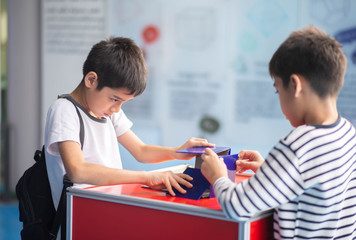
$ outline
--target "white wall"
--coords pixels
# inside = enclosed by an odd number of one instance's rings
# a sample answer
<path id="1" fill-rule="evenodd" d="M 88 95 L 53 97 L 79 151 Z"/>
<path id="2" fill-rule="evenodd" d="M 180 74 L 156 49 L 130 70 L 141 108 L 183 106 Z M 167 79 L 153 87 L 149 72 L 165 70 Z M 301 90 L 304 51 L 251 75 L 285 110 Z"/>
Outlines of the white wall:
<path id="1" fill-rule="evenodd" d="M 334 35 L 355 28 L 355 16 L 356 3 L 347 0 L 337 1 L 330 0 L 320 1 L 295 0 L 286 2 L 282 0 L 273 1 L 278 4 L 272 5 L 265 1 L 220 1 L 216 0 L 204 1 L 172 1 L 175 5 L 159 9 L 159 3 L 165 0 L 152 1 L 152 7 L 146 9 L 134 6 L 148 3 L 144 1 L 122 1 L 106 0 L 95 4 L 113 3 L 110 14 L 115 25 L 111 26 L 107 33 L 136 38 L 139 44 L 142 28 L 151 22 L 147 21 L 146 17 L 153 15 L 153 22 L 162 28 L 162 43 L 158 41 L 155 45 L 146 46 L 146 53 L 153 53 L 148 60 L 150 72 L 149 76 L 152 83 L 160 77 L 164 80 L 180 79 L 182 72 L 188 74 L 196 70 L 196 65 L 202 66 L 201 61 L 195 61 L 198 65 L 190 64 L 187 73 L 178 68 L 167 71 L 170 75 L 158 74 L 162 64 L 154 65 L 154 60 L 161 59 L 178 61 L 172 67 L 186 62 L 190 55 L 180 57 L 181 50 L 172 53 L 170 58 L 165 58 L 175 49 L 163 43 L 164 39 L 170 44 L 175 43 L 174 36 L 177 32 L 174 24 L 175 20 L 181 20 L 180 12 L 187 16 L 183 6 L 177 10 L 173 7 L 184 3 L 192 7 L 199 3 L 209 5 L 213 12 L 218 2 L 220 7 L 227 3 L 236 5 L 233 9 L 238 10 L 242 14 L 229 14 L 231 18 L 225 19 L 224 11 L 232 8 L 216 10 L 216 14 L 226 20 L 230 27 L 227 32 L 226 41 L 231 53 L 231 61 L 227 61 L 225 67 L 208 67 L 208 69 L 222 69 L 236 83 L 257 85 L 265 80 L 273 96 L 252 92 L 258 95 L 258 101 L 261 97 L 274 98 L 272 83 L 267 73 L 268 61 L 273 51 L 293 29 L 313 23 Z M 41 44 L 41 0 L 8 0 L 9 37 L 8 42 L 8 121 L 11 127 L 10 172 L 12 189 L 25 169 L 33 163 L 32 156 L 35 149 L 40 148 L 42 143 L 41 118 L 47 109 L 46 104 L 52 102 L 41 98 L 41 66 L 50 65 L 53 67 L 43 69 L 48 72 L 49 85 L 61 94 L 72 90 L 72 88 L 58 88 L 59 85 L 68 86 L 57 72 L 62 70 L 56 67 L 64 65 L 62 58 L 58 63 L 49 58 L 41 64 Z M 232 87 L 235 100 L 229 100 L 224 93 L 215 96 L 222 101 L 214 101 L 216 108 L 224 108 L 229 121 L 216 144 L 231 146 L 236 154 L 242 148 L 256 148 L 261 151 L 264 145 L 258 145 L 257 141 L 263 142 L 266 146 L 271 147 L 275 141 L 266 140 L 266 137 L 281 137 L 285 132 L 284 128 L 275 124 L 275 119 L 265 120 L 265 113 L 252 119 L 249 110 L 241 116 L 241 111 L 225 103 L 242 103 L 248 110 L 271 109 L 260 105 L 252 94 L 246 95 L 241 87 Z M 198 136 L 203 134 L 197 130 L 196 123 L 167 117 L 170 107 L 168 103 L 164 111 L 159 107 L 153 112 L 151 120 L 144 115 L 142 121 L 137 117 L 133 116 L 135 130 L 141 138 L 156 142 L 164 143 L 163 138 L 182 141 L 180 137 L 171 137 L 183 133 Z M 296 21 L 280 21 L 282 29 L 271 29 L 284 36 L 266 33 L 262 19 L 275 20 L 258 12 L 262 8 L 271 8 L 282 18 Z M 347 40 L 344 44 L 344 49 L 349 60 L 348 73 L 345 79 L 345 85 L 355 86 L 356 63 L 352 62 L 356 41 Z M 345 87 L 342 102 L 341 113 L 356 123 L 356 115 L 347 114 L 356 112 L 354 102 L 356 95 L 351 87 Z M 144 92 L 149 96 L 155 97 L 159 100 L 152 100 L 154 104 L 158 102 L 169 103 L 167 96 L 159 97 L 164 86 L 168 89 L 167 83 L 156 81 L 156 85 Z M 79 82 L 79 78 L 66 68 L 66 74 L 74 77 L 70 80 Z M 58 94 L 50 92 L 44 83 L 44 92 L 53 98 Z M 243 72 L 245 62 L 249 64 L 252 74 Z M 216 79 L 226 79 L 219 75 L 209 74 Z M 274 99 L 275 108 L 279 113 L 278 100 Z M 249 131 L 250 143 L 243 131 Z M 211 111 L 216 115 L 226 116 L 218 111 Z M 253 15 L 256 21 L 250 21 L 249 12 Z M 233 141 L 241 141 L 236 147 L 232 146 Z M 225 140 L 225 135 L 230 136 L 231 141 Z M 132 168 L 144 168 L 135 164 Z M 175 15 L 168 14 L 173 8 Z M 289 123 L 283 117 L 284 125 Z M 158 133 L 152 137 L 152 130 Z M 275 26 L 266 22 L 267 27 Z M 241 117 L 240 122 L 235 121 L 239 116 Z M 146 15 L 139 13 L 143 9 Z M 162 18 L 158 15 L 162 9 Z M 69 56 L 63 56 L 67 62 Z M 262 24 L 259 29 L 256 23 Z M 253 55 L 247 51 L 255 51 Z M 116 14 L 121 11 L 126 14 Z M 161 20 L 168 18 L 169 22 Z M 214 63 L 220 59 L 214 58 Z M 205 105 L 198 103 L 197 107 Z M 165 91 L 168 96 L 171 92 Z M 152 125 L 147 124 L 149 119 Z M 127 153 L 123 150 L 126 159 Z M 52 4 L 58 2 L 48 1 Z M 221 29 L 217 24 L 216 29 Z M 185 123 L 190 124 L 186 128 Z M 283 6 L 284 12 L 280 11 Z M 209 32 L 213 29 L 208 27 Z M 170 91 L 174 92 L 173 86 Z M 268 101 L 263 101 L 270 105 Z"/>
<path id="2" fill-rule="evenodd" d="M 15 184 L 26 168 L 33 164 L 33 154 L 35 149 L 40 147 L 41 140 L 40 131 L 40 122 L 39 118 L 40 112 L 40 16 L 40 0 L 7 0 L 8 16 L 8 94 L 7 100 L 8 112 L 8 121 L 10 125 L 10 188 L 14 189 Z"/>
<path id="3" fill-rule="evenodd" d="M 123 110 L 134 124 L 133 131 L 148 144 L 159 144 L 169 146 L 177 146 L 192 136 L 206 138 L 219 146 L 227 146 L 232 148 L 232 153 L 237 153 L 243 149 L 257 149 L 264 157 L 279 139 L 289 133 L 292 127 L 282 114 L 272 81 L 268 73 L 268 63 L 273 53 L 292 31 L 313 23 L 333 36 L 339 36 L 344 42 L 344 50 L 349 60 L 348 73 L 345 78 L 345 87 L 339 97 L 339 113 L 356 123 L 356 94 L 352 87 L 356 85 L 354 75 L 356 63 L 352 60 L 355 53 L 355 44 L 352 38 L 356 20 L 356 1 L 342 0 L 338 1 L 330 0 L 317 1 L 299 0 L 255 0 L 251 1 L 237 0 L 230 1 L 208 0 L 156 0 L 152 1 L 140 0 L 109 0 L 103 1 L 69 0 L 62 1 L 42 0 L 42 7 L 42 84 L 42 118 L 43 122 L 48 108 L 58 94 L 71 92 L 81 80 L 81 66 L 93 43 L 109 36 L 122 36 L 132 38 L 144 51 L 148 69 L 147 88 L 143 94 L 123 105 Z M 157 168 L 161 166 L 137 163 L 128 151 L 121 151 L 124 168 L 146 170 L 150 167 Z M 209 126 L 214 121 L 220 124 L 216 131 L 209 131 Z M 55 72 L 59 65 L 64 71 Z M 168 162 L 164 164 L 176 165 L 176 162 Z"/>

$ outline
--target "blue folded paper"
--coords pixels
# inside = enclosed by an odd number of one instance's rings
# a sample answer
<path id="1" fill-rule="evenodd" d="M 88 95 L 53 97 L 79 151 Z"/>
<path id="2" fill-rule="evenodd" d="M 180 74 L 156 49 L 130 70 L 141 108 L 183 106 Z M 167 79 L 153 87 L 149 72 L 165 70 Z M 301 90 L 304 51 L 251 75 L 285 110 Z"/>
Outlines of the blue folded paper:
<path id="1" fill-rule="evenodd" d="M 224 162 L 227 167 L 227 171 L 228 177 L 233 183 L 235 181 L 236 171 L 236 162 L 238 158 L 238 154 L 235 154 L 231 155 L 220 156 L 218 157 L 223 158 Z M 214 191 L 212 185 L 210 191 L 210 196 L 208 197 L 212 198 L 215 197 Z"/>
<path id="2" fill-rule="evenodd" d="M 195 168 L 200 168 L 201 166 L 202 161 L 201 156 L 203 154 L 205 154 L 205 149 L 208 148 L 209 148 L 214 151 L 217 155 L 221 156 L 222 155 L 229 155 L 231 150 L 229 147 L 191 147 L 193 148 L 189 148 L 182 150 L 177 151 L 177 153 L 185 153 L 194 154 L 196 155 L 195 160 Z"/>
<path id="3" fill-rule="evenodd" d="M 189 148 L 182 150 L 177 151 L 177 153 L 182 153 L 199 154 L 203 154 L 205 153 L 205 149 L 208 148 L 212 149 L 215 153 L 219 153 L 221 152 L 230 150 L 230 148 L 226 147 L 191 147 L 193 148 Z"/>
<path id="4" fill-rule="evenodd" d="M 179 192 L 175 189 L 173 189 L 177 197 L 182 197 L 197 200 L 201 198 L 206 193 L 208 194 L 210 198 L 215 196 L 214 195 L 213 189 L 212 187 L 208 181 L 201 172 L 201 169 L 197 168 L 192 168 L 188 167 L 184 172 L 186 174 L 192 177 L 193 179 L 191 182 L 193 186 L 192 188 L 188 188 L 184 186 L 181 187 L 186 190 L 186 194 L 183 194 Z M 226 163 L 229 178 L 233 181 L 235 180 L 236 166 L 235 162 L 238 158 L 238 154 L 233 154 L 235 155 L 231 155 L 219 156 L 219 157 L 223 158 L 225 165 Z"/>
<path id="5" fill-rule="evenodd" d="M 187 191 L 185 194 L 180 193 L 178 190 L 174 189 L 173 190 L 175 193 L 177 197 L 182 197 L 197 200 L 201 198 L 205 191 L 209 189 L 210 184 L 206 178 L 202 174 L 200 169 L 194 168 L 189 168 L 189 167 L 183 172 L 186 174 L 192 177 L 193 179 L 190 183 L 194 186 L 191 188 L 184 186 L 181 187 Z"/>
<path id="6" fill-rule="evenodd" d="M 226 165 L 228 170 L 232 170 L 236 171 L 236 162 L 238 159 L 238 154 L 235 154 L 231 155 L 220 156 L 218 157 L 223 158 L 224 162 Z"/>

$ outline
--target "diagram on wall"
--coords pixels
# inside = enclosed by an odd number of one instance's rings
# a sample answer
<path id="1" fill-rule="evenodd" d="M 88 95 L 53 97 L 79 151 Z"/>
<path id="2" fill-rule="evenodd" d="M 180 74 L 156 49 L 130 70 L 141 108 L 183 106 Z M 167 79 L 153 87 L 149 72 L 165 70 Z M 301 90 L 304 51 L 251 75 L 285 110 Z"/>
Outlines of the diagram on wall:
<path id="1" fill-rule="evenodd" d="M 203 51 L 211 45 L 216 41 L 216 34 L 214 30 L 216 29 L 216 11 L 213 6 L 209 7 L 202 6 L 192 8 L 187 6 L 182 9 L 176 15 L 174 24 L 176 32 L 176 36 L 175 40 L 178 47 L 192 51 Z"/>
<path id="2" fill-rule="evenodd" d="M 129 1 L 122 0 L 118 1 L 110 1 L 110 18 L 108 35 L 127 37 L 133 39 L 135 42 L 143 51 L 147 65 L 149 70 L 147 80 L 147 87 L 143 94 L 137 97 L 132 101 L 127 102 L 123 108 L 125 112 L 130 118 L 134 120 L 135 125 L 156 126 L 159 117 L 159 113 L 156 107 L 159 103 L 159 89 L 161 79 L 159 70 L 162 57 L 161 32 L 163 19 L 162 16 L 162 5 L 161 1 L 154 0 L 149 2 L 141 0 L 137 0 Z"/>

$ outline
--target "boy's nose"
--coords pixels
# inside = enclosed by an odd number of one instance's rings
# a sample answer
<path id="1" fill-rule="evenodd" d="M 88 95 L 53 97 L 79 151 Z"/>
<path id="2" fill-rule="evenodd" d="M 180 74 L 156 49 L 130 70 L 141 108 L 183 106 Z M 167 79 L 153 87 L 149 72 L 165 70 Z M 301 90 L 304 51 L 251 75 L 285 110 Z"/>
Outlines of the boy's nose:
<path id="1" fill-rule="evenodd" d="M 112 112 L 119 112 L 119 111 L 121 108 L 121 104 L 122 106 L 121 102 L 120 104 L 113 105 L 111 109 Z"/>

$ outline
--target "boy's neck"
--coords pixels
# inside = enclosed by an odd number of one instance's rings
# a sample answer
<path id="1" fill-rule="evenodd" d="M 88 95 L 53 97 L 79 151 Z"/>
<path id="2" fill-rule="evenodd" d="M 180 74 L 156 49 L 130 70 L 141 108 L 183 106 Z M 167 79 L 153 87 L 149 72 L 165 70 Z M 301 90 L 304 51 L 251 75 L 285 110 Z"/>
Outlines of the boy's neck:
<path id="1" fill-rule="evenodd" d="M 86 98 L 86 88 L 83 82 L 81 82 L 77 87 L 70 95 L 79 105 L 83 108 L 92 116 L 100 119 L 101 117 L 96 116 L 90 109 L 87 103 Z"/>
<path id="2" fill-rule="evenodd" d="M 331 97 L 324 99 L 319 99 L 321 98 L 310 100 L 308 105 L 307 110 L 305 117 L 305 123 L 308 125 L 329 125 L 334 123 L 338 120 L 339 116 L 337 109 L 336 98 Z"/>
<path id="3" fill-rule="evenodd" d="M 85 109 L 88 111 L 89 110 L 86 103 L 85 98 L 84 86 L 83 82 L 81 82 L 70 95 L 75 101 Z"/>

